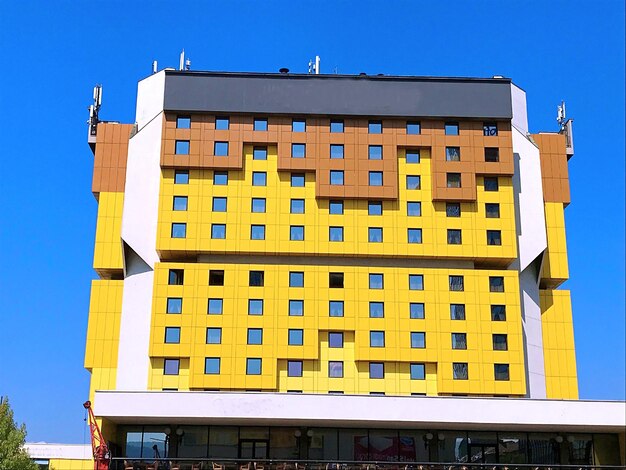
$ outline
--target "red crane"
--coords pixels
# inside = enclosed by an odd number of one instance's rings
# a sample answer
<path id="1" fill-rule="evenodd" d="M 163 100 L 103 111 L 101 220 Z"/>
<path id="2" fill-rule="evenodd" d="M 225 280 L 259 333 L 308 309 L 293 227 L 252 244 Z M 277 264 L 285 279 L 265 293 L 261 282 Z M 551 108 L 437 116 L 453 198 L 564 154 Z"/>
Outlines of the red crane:
<path id="1" fill-rule="evenodd" d="M 109 470 L 110 458 L 109 449 L 103 437 L 92 410 L 90 401 L 86 401 L 83 405 L 88 412 L 91 438 L 92 450 L 94 461 L 94 470 Z"/>

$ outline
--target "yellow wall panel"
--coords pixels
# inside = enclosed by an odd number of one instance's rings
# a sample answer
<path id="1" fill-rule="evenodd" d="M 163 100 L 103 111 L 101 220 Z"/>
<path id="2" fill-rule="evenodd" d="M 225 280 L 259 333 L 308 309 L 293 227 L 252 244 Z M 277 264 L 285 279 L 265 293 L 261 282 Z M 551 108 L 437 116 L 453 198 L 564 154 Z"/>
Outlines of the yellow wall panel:
<path id="1" fill-rule="evenodd" d="M 101 192 L 99 196 L 94 255 L 94 269 L 99 272 L 109 272 L 113 270 L 121 271 L 123 269 L 121 235 L 121 226 L 124 196 L 123 192 Z"/>
<path id="2" fill-rule="evenodd" d="M 551 287 L 555 287 L 569 278 L 566 238 L 565 230 L 564 207 L 563 203 L 553 202 L 544 203 L 548 246 L 544 260 L 541 278 Z"/>

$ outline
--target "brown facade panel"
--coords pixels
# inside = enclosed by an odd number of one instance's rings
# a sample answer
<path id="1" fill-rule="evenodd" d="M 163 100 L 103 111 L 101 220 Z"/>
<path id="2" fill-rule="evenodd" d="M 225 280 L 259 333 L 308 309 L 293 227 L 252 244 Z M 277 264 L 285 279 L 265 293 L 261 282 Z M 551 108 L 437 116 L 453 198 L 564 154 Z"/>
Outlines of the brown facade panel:
<path id="1" fill-rule="evenodd" d="M 92 191 L 95 195 L 101 192 L 123 192 L 125 187 L 126 168 L 128 152 L 128 144 L 133 124 L 107 123 L 103 122 L 98 124 L 94 157 L 94 166 L 92 184 Z"/>
<path id="2" fill-rule="evenodd" d="M 532 138 L 539 147 L 542 177 L 542 182 L 544 198 L 544 202 L 560 202 L 566 205 L 570 203 L 570 194 L 568 168 L 566 149 L 566 139 L 565 135 L 556 133 L 541 133 L 539 134 L 532 134 Z"/>

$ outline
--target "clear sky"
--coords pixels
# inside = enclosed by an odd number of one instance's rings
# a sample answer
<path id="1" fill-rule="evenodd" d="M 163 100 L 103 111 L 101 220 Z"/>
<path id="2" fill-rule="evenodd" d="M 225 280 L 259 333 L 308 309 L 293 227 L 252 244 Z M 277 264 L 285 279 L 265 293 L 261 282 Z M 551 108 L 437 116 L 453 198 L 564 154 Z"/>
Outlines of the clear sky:
<path id="1" fill-rule="evenodd" d="M 0 124 L 1 146 L 0 221 L 0 358 L 0 394 L 9 394 L 18 421 L 27 423 L 30 441 L 82 443 L 88 436 L 84 431 L 82 402 L 88 397 L 88 373 L 82 368 L 91 279 L 95 279 L 92 260 L 97 204 L 91 193 L 92 154 L 87 144 L 87 111 L 94 83 L 104 84 L 102 119 L 133 123 L 137 81 L 150 73 L 153 59 L 162 67 L 177 65 L 180 51 L 184 47 L 196 70 L 276 72 L 282 66 L 294 72 L 306 72 L 309 59 L 320 54 L 322 72 L 490 77 L 504 74 L 527 91 L 531 131 L 556 131 L 556 105 L 566 99 L 568 115 L 575 120 L 575 155 L 570 162 L 572 203 L 566 211 L 571 280 L 563 286 L 572 290 L 581 399 L 625 399 L 624 286 L 624 1 L 448 1 L 411 2 L 197 1 L 42 2 L 0 0 Z"/>

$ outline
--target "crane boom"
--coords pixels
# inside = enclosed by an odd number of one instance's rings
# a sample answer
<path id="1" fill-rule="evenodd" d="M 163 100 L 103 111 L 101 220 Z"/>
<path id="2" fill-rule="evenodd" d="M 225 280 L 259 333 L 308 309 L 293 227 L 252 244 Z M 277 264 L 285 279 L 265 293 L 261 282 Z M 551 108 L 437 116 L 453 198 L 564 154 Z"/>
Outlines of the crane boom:
<path id="1" fill-rule="evenodd" d="M 95 418 L 90 401 L 86 401 L 83 405 L 88 412 L 88 415 L 92 448 L 92 452 L 94 460 L 94 470 L 109 470 L 110 456 L 108 446 L 102 435 L 100 428 Z"/>

